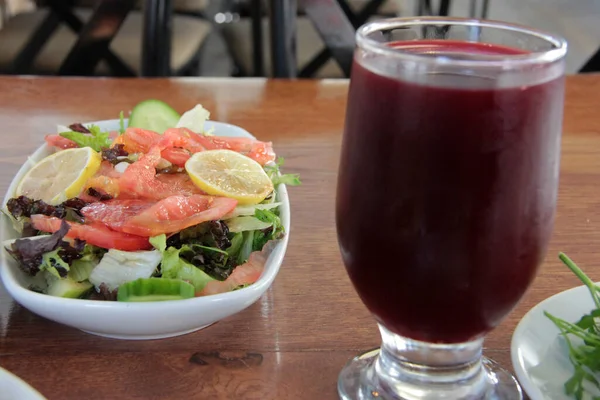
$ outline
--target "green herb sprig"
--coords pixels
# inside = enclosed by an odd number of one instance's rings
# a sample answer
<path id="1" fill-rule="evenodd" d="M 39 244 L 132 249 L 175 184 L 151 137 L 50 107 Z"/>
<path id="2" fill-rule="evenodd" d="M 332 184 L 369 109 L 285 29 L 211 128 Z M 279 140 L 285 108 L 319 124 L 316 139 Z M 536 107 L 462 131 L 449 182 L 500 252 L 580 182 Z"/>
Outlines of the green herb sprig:
<path id="1" fill-rule="evenodd" d="M 583 400 L 586 392 L 585 383 L 589 383 L 600 390 L 600 383 L 597 377 L 600 372 L 600 328 L 595 318 L 600 318 L 600 288 L 567 256 L 561 252 L 558 257 L 587 287 L 592 297 L 596 308 L 582 317 L 577 323 L 571 323 L 561 319 L 545 311 L 544 313 L 559 329 L 567 344 L 569 351 L 569 357 L 574 367 L 574 375 L 564 383 L 565 393 L 579 400 Z M 584 344 L 575 344 L 573 338 L 580 338 Z M 600 400 L 600 396 L 594 396 L 592 400 Z"/>
<path id="2" fill-rule="evenodd" d="M 272 181 L 275 187 L 282 183 L 289 186 L 297 186 L 301 184 L 301 182 L 299 178 L 299 174 L 280 174 L 280 169 L 283 165 L 284 161 L 283 157 L 279 157 L 274 164 L 264 166 L 264 169 L 269 177 Z"/>
<path id="3" fill-rule="evenodd" d="M 71 131 L 60 133 L 60 136 L 64 137 L 73 141 L 80 147 L 90 147 L 94 150 L 98 152 L 105 148 L 109 148 L 112 142 L 109 136 L 109 132 L 102 132 L 100 128 L 96 125 L 92 125 L 88 128 L 90 132 L 89 134 L 79 132 Z"/>

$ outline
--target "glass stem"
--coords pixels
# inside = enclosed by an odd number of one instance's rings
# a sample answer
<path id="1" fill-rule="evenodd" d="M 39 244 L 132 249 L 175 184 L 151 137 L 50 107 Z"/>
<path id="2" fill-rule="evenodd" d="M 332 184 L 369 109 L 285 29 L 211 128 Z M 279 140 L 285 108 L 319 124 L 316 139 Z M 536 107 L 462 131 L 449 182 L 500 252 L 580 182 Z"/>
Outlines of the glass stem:
<path id="1" fill-rule="evenodd" d="M 374 378 L 385 395 L 407 400 L 441 399 L 466 400 L 485 398 L 489 385 L 482 363 L 482 353 L 483 337 L 469 342 L 453 344 L 433 344 L 405 338 L 391 332 L 379 324 L 382 339 L 382 344 L 380 354 L 374 366 Z"/>

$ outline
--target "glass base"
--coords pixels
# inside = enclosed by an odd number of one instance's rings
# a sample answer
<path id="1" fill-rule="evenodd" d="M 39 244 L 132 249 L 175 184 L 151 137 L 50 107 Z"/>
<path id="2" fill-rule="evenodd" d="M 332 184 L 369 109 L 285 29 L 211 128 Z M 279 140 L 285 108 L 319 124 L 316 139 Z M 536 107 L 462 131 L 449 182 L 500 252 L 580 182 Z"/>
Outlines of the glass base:
<path id="1" fill-rule="evenodd" d="M 409 384 L 405 394 L 399 395 L 396 391 L 392 391 L 388 385 L 382 384 L 376 373 L 378 356 L 380 352 L 379 347 L 354 358 L 344 367 L 339 376 L 338 383 L 338 393 L 343 400 L 379 400 L 383 399 L 406 400 L 522 400 L 523 396 L 520 386 L 514 377 L 492 360 L 483 357 L 481 361 L 484 369 L 484 390 L 474 397 L 472 393 L 461 395 L 458 387 L 438 387 L 426 385 L 421 386 Z"/>

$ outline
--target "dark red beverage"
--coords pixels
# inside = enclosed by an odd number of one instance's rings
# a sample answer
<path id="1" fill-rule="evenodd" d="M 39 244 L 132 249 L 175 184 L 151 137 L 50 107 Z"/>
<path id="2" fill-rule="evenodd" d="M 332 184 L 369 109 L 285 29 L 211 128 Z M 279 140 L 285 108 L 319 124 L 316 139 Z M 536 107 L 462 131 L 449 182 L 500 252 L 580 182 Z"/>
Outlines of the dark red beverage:
<path id="1" fill-rule="evenodd" d="M 482 335 L 497 325 L 517 303 L 533 280 L 551 234 L 556 199 L 563 100 L 563 78 L 553 78 L 527 84 L 491 84 L 487 78 L 468 78 L 469 85 L 460 84 L 461 76 L 434 76 L 418 83 L 382 75 L 354 61 L 339 175 L 337 203 L 337 230 L 343 259 L 350 277 L 364 303 L 380 322 L 391 331 L 407 338 L 440 343 L 463 342 Z M 480 53 L 507 55 L 520 54 L 520 50 L 474 43 L 443 41 L 418 41 L 393 44 L 397 47 L 410 43 L 413 52 Z"/>

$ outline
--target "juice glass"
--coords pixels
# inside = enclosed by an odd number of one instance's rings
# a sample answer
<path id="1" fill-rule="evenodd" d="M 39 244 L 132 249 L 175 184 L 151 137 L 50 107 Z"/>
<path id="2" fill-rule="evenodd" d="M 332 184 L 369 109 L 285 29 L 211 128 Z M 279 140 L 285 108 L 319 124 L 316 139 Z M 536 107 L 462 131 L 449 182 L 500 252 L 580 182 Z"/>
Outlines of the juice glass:
<path id="1" fill-rule="evenodd" d="M 501 322 L 529 288 L 544 257 L 553 226 L 558 183 L 560 146 L 564 97 L 564 60 L 567 44 L 561 37 L 502 22 L 449 18 L 429 17 L 390 19 L 369 23 L 358 30 L 348 101 L 337 189 L 336 220 L 339 245 L 346 270 L 359 296 L 378 322 L 382 338 L 381 349 L 356 357 L 342 370 L 337 384 L 341 398 L 446 399 L 519 399 L 523 396 L 516 380 L 492 361 L 482 357 L 483 336 Z"/>

